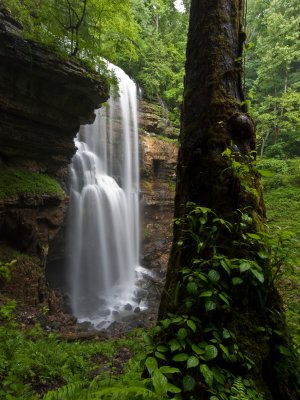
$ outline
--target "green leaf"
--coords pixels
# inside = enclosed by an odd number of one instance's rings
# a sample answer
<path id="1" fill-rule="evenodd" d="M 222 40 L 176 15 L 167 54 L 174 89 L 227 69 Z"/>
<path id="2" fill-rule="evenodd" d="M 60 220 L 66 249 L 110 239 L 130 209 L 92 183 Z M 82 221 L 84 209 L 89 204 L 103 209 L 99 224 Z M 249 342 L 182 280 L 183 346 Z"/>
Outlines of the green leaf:
<path id="1" fill-rule="evenodd" d="M 166 356 L 162 353 L 156 351 L 155 354 L 156 357 L 158 358 L 166 361 Z"/>
<path id="2" fill-rule="evenodd" d="M 194 295 L 196 295 L 198 291 L 198 285 L 194 282 L 189 282 L 186 287 L 189 294 Z"/>
<path id="3" fill-rule="evenodd" d="M 224 371 L 217 367 L 216 367 L 212 369 L 213 373 L 213 375 L 214 381 L 215 381 L 223 385 L 225 384 L 226 380 L 226 376 L 224 375 Z"/>
<path id="4" fill-rule="evenodd" d="M 247 271 L 247 270 L 251 269 L 251 264 L 248 262 L 242 262 L 239 266 L 240 272 L 242 273 Z"/>
<path id="5" fill-rule="evenodd" d="M 154 371 L 154 370 L 158 369 L 158 365 L 157 360 L 153 357 L 148 357 L 146 360 L 145 364 L 151 376 Z"/>
<path id="6" fill-rule="evenodd" d="M 186 329 L 184 328 L 180 328 L 178 331 L 177 336 L 180 340 L 184 340 L 187 337 L 188 333 Z"/>
<path id="7" fill-rule="evenodd" d="M 183 388 L 185 392 L 191 391 L 195 388 L 196 384 L 196 383 L 195 379 L 191 376 L 190 375 L 186 375 L 183 379 Z"/>
<path id="8" fill-rule="evenodd" d="M 202 280 L 207 283 L 208 281 L 208 280 L 205 274 L 201 273 L 197 273 L 197 277 L 198 277 Z"/>
<path id="9" fill-rule="evenodd" d="M 191 368 L 195 367 L 199 365 L 199 359 L 196 357 L 195 356 L 191 356 L 191 358 L 190 356 L 187 362 L 187 367 L 188 369 Z"/>
<path id="10" fill-rule="evenodd" d="M 169 374 L 180 373 L 180 370 L 178 368 L 167 366 L 163 366 L 158 369 L 164 374 Z"/>
<path id="11" fill-rule="evenodd" d="M 216 302 L 215 302 L 211 300 L 207 300 L 205 303 L 205 307 L 206 311 L 211 311 L 215 309 L 217 305 Z"/>
<path id="12" fill-rule="evenodd" d="M 176 386 L 170 383 L 168 383 L 167 386 L 167 391 L 173 393 L 181 393 L 182 390 Z"/>
<path id="13" fill-rule="evenodd" d="M 210 360 L 216 358 L 218 354 L 218 349 L 213 345 L 207 345 L 205 348 L 205 356 L 207 360 Z"/>
<path id="14" fill-rule="evenodd" d="M 219 293 L 218 295 L 229 307 L 230 304 L 228 299 L 225 295 L 224 293 Z"/>
<path id="15" fill-rule="evenodd" d="M 162 325 L 164 329 L 166 329 L 170 326 L 171 322 L 171 320 L 169 319 L 165 319 L 161 321 L 161 325 Z"/>
<path id="16" fill-rule="evenodd" d="M 196 354 L 201 355 L 205 353 L 205 350 L 200 348 L 200 347 L 195 344 L 192 344 L 192 349 Z"/>
<path id="17" fill-rule="evenodd" d="M 158 370 L 155 370 L 153 375 L 152 378 L 153 385 L 155 389 L 156 393 L 161 394 L 165 394 L 167 391 L 167 386 L 168 382 L 167 378 L 163 375 L 161 371 L 157 369 Z"/>
<path id="18" fill-rule="evenodd" d="M 201 372 L 203 376 L 205 381 L 209 387 L 211 387 L 213 383 L 213 379 L 214 379 L 213 373 L 210 369 L 206 364 L 201 364 L 200 367 L 200 372 Z"/>
<path id="19" fill-rule="evenodd" d="M 225 355 L 229 357 L 229 351 L 227 347 L 222 344 L 219 344 L 220 347 Z"/>
<path id="20" fill-rule="evenodd" d="M 260 283 L 263 283 L 264 281 L 264 277 L 263 273 L 260 272 L 255 269 L 251 269 L 251 273 L 255 276 Z"/>
<path id="21" fill-rule="evenodd" d="M 230 331 L 229 333 L 228 329 L 224 328 L 222 334 L 223 338 L 226 339 L 230 338 L 231 336 Z"/>
<path id="22" fill-rule="evenodd" d="M 158 347 L 157 345 L 157 351 L 161 352 L 165 352 L 169 351 L 169 348 L 167 346 L 163 345 L 159 345 Z"/>
<path id="23" fill-rule="evenodd" d="M 200 295 L 200 297 L 211 297 L 212 295 L 212 291 L 203 291 Z"/>
<path id="24" fill-rule="evenodd" d="M 194 332 L 196 332 L 196 328 L 197 330 L 195 322 L 191 320 L 187 320 L 187 324 L 190 329 Z"/>
<path id="25" fill-rule="evenodd" d="M 258 256 L 262 259 L 268 259 L 269 257 L 269 256 L 266 252 L 262 251 L 258 251 L 260 252 L 257 252 Z"/>
<path id="26" fill-rule="evenodd" d="M 256 240 L 260 240 L 261 238 L 259 235 L 251 233 L 247 233 L 247 236 L 251 238 Z"/>
<path id="27" fill-rule="evenodd" d="M 218 282 L 220 278 L 220 275 L 218 271 L 214 270 L 210 270 L 208 273 L 208 278 L 213 282 Z"/>
<path id="28" fill-rule="evenodd" d="M 178 323 L 182 322 L 183 318 L 181 316 L 177 316 L 171 319 L 172 323 Z"/>
<path id="29" fill-rule="evenodd" d="M 177 339 L 173 339 L 168 343 L 170 346 L 171 352 L 173 352 L 181 348 L 181 346 L 178 340 Z"/>
<path id="30" fill-rule="evenodd" d="M 233 285 L 238 285 L 243 283 L 243 279 L 242 279 L 238 277 L 234 277 L 233 279 L 232 277 L 232 281 Z"/>
<path id="31" fill-rule="evenodd" d="M 291 356 L 291 352 L 287 347 L 283 346 L 279 346 L 280 353 L 287 356 Z"/>
<path id="32" fill-rule="evenodd" d="M 178 361 L 180 362 L 187 361 L 189 357 L 189 355 L 185 353 L 178 353 L 180 354 L 176 354 L 172 359 L 174 361 Z"/>
<path id="33" fill-rule="evenodd" d="M 230 268 L 227 263 L 224 259 L 220 259 L 220 263 L 223 268 L 228 274 L 229 276 L 231 272 L 230 269 Z"/>

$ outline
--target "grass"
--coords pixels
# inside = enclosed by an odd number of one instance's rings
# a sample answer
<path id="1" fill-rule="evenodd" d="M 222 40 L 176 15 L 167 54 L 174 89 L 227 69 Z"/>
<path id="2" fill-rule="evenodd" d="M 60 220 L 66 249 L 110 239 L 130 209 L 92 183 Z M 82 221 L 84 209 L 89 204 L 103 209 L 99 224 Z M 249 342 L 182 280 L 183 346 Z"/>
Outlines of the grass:
<path id="1" fill-rule="evenodd" d="M 46 175 L 33 172 L 10 169 L 11 168 L 4 168 L 0 170 L 0 199 L 13 198 L 22 195 L 33 195 L 54 194 L 63 197 L 64 193 L 58 182 L 52 178 Z"/>

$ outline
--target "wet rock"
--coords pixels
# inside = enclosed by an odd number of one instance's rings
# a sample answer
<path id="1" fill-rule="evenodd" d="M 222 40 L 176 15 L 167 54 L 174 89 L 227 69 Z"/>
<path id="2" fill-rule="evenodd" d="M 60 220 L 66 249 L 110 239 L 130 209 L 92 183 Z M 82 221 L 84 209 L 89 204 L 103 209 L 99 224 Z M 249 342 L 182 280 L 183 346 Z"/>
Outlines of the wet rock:
<path id="1" fill-rule="evenodd" d="M 124 310 L 128 311 L 132 311 L 133 308 L 131 304 L 129 303 L 128 303 L 124 306 Z"/>
<path id="2" fill-rule="evenodd" d="M 134 313 L 140 313 L 141 310 L 140 307 L 136 307 L 134 310 Z"/>

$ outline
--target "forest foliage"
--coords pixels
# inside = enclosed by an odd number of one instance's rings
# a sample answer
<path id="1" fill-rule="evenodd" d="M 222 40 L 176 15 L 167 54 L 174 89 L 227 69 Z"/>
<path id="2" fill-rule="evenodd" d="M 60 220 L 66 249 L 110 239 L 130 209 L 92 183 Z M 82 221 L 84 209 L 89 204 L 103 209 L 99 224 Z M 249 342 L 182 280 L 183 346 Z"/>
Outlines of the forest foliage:
<path id="1" fill-rule="evenodd" d="M 180 12 L 175 6 L 173 0 L 50 0 L 46 1 L 32 0 L 3 0 L 4 5 L 8 8 L 12 15 L 22 23 L 24 28 L 24 34 L 27 38 L 37 40 L 66 54 L 76 57 L 97 68 L 102 57 L 121 67 L 138 82 L 146 98 L 154 100 L 161 98 L 173 112 L 178 120 L 179 114 L 179 107 L 182 99 L 185 51 L 188 22 L 188 12 Z M 185 1 L 186 11 L 188 8 L 188 1 Z"/>
<path id="2" fill-rule="evenodd" d="M 142 88 L 144 97 L 153 100 L 160 100 L 171 110 L 171 118 L 179 121 L 180 107 L 182 99 L 184 76 L 185 52 L 189 14 L 189 0 L 182 1 L 185 6 L 185 12 L 177 10 L 174 0 L 1 0 L 4 4 L 23 25 L 25 36 L 42 42 L 57 49 L 65 54 L 73 55 L 96 68 L 102 57 L 122 67 Z M 248 0 L 244 2 L 247 8 L 245 54 L 246 78 L 244 84 L 251 111 L 257 122 L 259 154 L 281 158 L 300 155 L 300 118 L 299 114 L 300 100 L 300 43 L 299 38 L 300 16 L 300 4 L 298 0 Z"/>
<path id="3" fill-rule="evenodd" d="M 251 109 L 257 123 L 258 141 L 258 150 L 260 154 L 280 158 L 300 155 L 300 47 L 299 35 L 300 23 L 300 4 L 298 0 L 248 0 L 248 9 L 246 25 L 247 39 L 246 45 L 251 48 L 246 54 L 246 78 L 245 85 L 251 105 Z"/>

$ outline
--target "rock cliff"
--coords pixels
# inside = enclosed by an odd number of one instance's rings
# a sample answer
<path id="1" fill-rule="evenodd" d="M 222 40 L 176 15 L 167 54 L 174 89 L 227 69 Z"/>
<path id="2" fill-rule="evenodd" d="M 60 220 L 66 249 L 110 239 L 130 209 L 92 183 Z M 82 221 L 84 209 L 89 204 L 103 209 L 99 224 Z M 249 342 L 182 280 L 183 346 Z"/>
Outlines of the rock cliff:
<path id="1" fill-rule="evenodd" d="M 58 55 L 44 46 L 29 40 L 23 40 L 21 27 L 3 8 L 0 12 L 0 55 L 1 59 L 0 70 L 0 155 L 2 162 L 43 171 L 51 174 L 60 176 L 63 169 L 68 163 L 74 151 L 73 139 L 81 124 L 94 122 L 94 109 L 99 107 L 108 97 L 108 86 L 107 81 L 79 64 L 67 59 L 63 59 Z"/>
<path id="2" fill-rule="evenodd" d="M 142 101 L 140 115 L 140 135 L 142 167 L 141 170 L 141 180 L 143 220 L 142 228 L 143 244 L 142 265 L 155 271 L 160 278 L 164 278 L 168 260 L 169 253 L 172 241 L 172 229 L 173 207 L 175 194 L 176 168 L 178 149 L 178 143 L 177 139 L 179 131 L 168 119 L 167 112 L 165 108 L 157 104 L 152 104 Z"/>
<path id="3" fill-rule="evenodd" d="M 6 262 L 13 258 L 17 260 L 13 267 L 13 280 L 9 283 L 1 283 L 0 302 L 2 294 L 11 292 L 21 305 L 43 304 L 50 309 L 58 311 L 54 305 L 58 298 L 47 287 L 43 270 L 47 259 L 49 243 L 58 233 L 66 215 L 68 197 L 53 179 L 57 179 L 64 189 L 69 162 L 76 149 L 73 140 L 81 124 L 92 123 L 94 119 L 94 109 L 99 107 L 109 96 L 109 86 L 107 80 L 77 62 L 63 58 L 44 46 L 22 37 L 22 26 L 10 16 L 6 9 L 0 9 L 0 187 L 0 204 L 0 262 Z M 25 258 L 14 250 L 27 255 Z M 23 176 L 27 176 L 28 182 L 24 181 Z M 13 175 L 14 182 L 9 179 Z"/>

